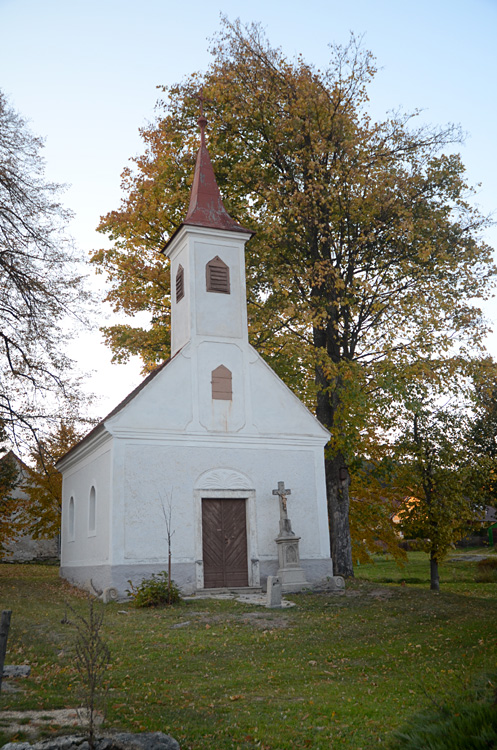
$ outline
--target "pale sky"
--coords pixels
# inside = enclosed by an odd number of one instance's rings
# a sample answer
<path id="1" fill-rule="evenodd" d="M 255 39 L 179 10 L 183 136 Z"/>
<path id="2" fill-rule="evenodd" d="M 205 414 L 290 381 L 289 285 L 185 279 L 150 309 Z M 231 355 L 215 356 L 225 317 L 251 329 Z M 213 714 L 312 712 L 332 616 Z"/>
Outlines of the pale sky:
<path id="1" fill-rule="evenodd" d="M 100 216 L 118 207 L 120 199 L 120 175 L 129 158 L 143 151 L 138 129 L 153 119 L 158 85 L 175 83 L 197 70 L 205 70 L 210 62 L 209 39 L 219 28 L 220 13 L 243 22 L 261 22 L 271 43 L 291 57 L 300 53 L 319 68 L 328 64 L 328 43 L 347 43 L 350 31 L 363 36 L 363 45 L 375 54 L 379 71 L 370 92 L 372 116 L 382 119 L 389 109 L 423 110 L 422 119 L 433 124 L 459 123 L 468 135 L 461 151 L 471 184 L 481 183 L 475 200 L 485 213 L 497 212 L 497 167 L 495 153 L 497 111 L 497 0 L 419 0 L 415 3 L 398 0 L 264 0 L 216 2 L 153 0 L 0 0 L 0 88 L 9 96 L 11 105 L 30 121 L 32 132 L 46 139 L 47 178 L 68 185 L 64 203 L 76 213 L 70 232 L 85 255 L 107 241 L 95 232 Z M 126 366 L 111 365 L 109 352 L 97 332 L 80 338 L 70 352 L 83 369 L 96 368 L 87 385 L 100 399 L 93 411 L 97 416 L 106 414 L 141 380 L 139 362 Z M 497 359 L 497 303 L 493 302 L 484 308 L 496 331 L 488 340 L 489 352 Z M 487 232 L 486 240 L 497 249 L 497 228 Z M 102 304 L 102 323 L 108 312 Z"/>

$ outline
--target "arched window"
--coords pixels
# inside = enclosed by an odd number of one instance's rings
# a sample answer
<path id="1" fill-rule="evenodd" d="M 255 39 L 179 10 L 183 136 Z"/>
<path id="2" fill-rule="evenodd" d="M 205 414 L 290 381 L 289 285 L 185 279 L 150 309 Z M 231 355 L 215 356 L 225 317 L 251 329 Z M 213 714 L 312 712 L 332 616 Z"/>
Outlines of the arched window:
<path id="1" fill-rule="evenodd" d="M 211 375 L 212 393 L 212 398 L 222 400 L 232 400 L 232 374 L 229 369 L 222 365 L 213 370 Z"/>
<path id="2" fill-rule="evenodd" d="M 179 265 L 176 276 L 176 303 L 180 301 L 184 296 L 184 271 L 183 266 Z"/>
<path id="3" fill-rule="evenodd" d="M 207 263 L 206 268 L 206 284 L 207 292 L 212 292 L 230 294 L 230 286 L 229 267 L 217 256 Z"/>
<path id="4" fill-rule="evenodd" d="M 90 490 L 89 501 L 88 529 L 89 534 L 95 534 L 96 530 L 96 491 L 93 485 Z"/>
<path id="5" fill-rule="evenodd" d="M 68 533 L 69 541 L 74 541 L 75 535 L 75 514 L 74 497 L 71 496 L 69 501 L 68 510 Z"/>

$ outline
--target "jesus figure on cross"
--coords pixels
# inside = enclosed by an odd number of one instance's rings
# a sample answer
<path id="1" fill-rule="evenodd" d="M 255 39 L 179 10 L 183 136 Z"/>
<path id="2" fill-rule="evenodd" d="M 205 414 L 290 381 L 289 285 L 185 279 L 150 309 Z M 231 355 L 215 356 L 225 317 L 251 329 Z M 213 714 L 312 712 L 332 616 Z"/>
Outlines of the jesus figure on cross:
<path id="1" fill-rule="evenodd" d="M 278 495 L 280 502 L 280 509 L 284 515 L 284 517 L 287 517 L 287 496 L 291 494 L 291 489 L 285 489 L 284 482 L 280 481 L 279 480 L 277 489 L 274 489 L 272 492 L 273 495 Z"/>
<path id="2" fill-rule="evenodd" d="M 285 489 L 284 481 L 279 481 L 277 489 L 272 490 L 272 494 L 279 496 L 280 512 L 280 535 L 294 535 L 291 526 L 291 522 L 287 514 L 287 496 L 291 494 L 291 489 Z"/>

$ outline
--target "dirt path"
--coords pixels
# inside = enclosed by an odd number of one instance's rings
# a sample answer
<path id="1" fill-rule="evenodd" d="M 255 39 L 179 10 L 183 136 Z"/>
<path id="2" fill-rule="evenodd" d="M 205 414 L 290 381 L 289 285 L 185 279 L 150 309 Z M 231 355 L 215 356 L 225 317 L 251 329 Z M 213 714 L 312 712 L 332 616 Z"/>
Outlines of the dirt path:
<path id="1" fill-rule="evenodd" d="M 79 708 L 77 709 L 41 710 L 12 711 L 3 709 L 0 713 L 0 729 L 7 733 L 14 735 L 20 732 L 30 736 L 36 736 L 41 729 L 50 729 L 81 727 L 86 724 L 85 713 L 85 708 Z M 100 724 L 102 720 L 98 715 L 95 723 Z"/>

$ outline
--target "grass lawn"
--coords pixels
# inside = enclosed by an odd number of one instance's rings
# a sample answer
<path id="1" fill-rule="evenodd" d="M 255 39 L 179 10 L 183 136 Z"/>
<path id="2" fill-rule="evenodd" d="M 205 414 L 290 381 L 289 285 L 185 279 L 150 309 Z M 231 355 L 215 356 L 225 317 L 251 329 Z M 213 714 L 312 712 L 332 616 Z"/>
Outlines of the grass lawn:
<path id="1" fill-rule="evenodd" d="M 440 566 L 441 594 L 429 592 L 429 563 L 424 553 L 411 553 L 404 570 L 380 556 L 374 565 L 357 566 L 356 579 L 348 583 L 345 593 L 291 595 L 295 608 L 273 611 L 232 601 L 200 600 L 157 610 L 137 610 L 128 604 L 111 603 L 105 607 L 104 632 L 111 649 L 107 726 L 132 731 L 165 731 L 177 738 L 183 750 L 338 748 L 357 750 L 388 746 L 391 733 L 405 718 L 433 700 L 461 690 L 472 677 L 497 670 L 497 583 L 475 583 L 476 562 L 465 560 L 467 549 Z M 0 564 L 0 609 L 13 609 L 6 663 L 32 665 L 32 676 L 16 683 L 23 689 L 16 693 L 1 693 L 0 706 L 5 710 L 72 708 L 80 704 L 73 658 L 74 628 L 63 623 L 66 603 L 82 613 L 88 605 L 84 597 L 58 578 L 58 568 L 49 566 Z M 0 722 L 0 745 L 8 741 Z"/>

